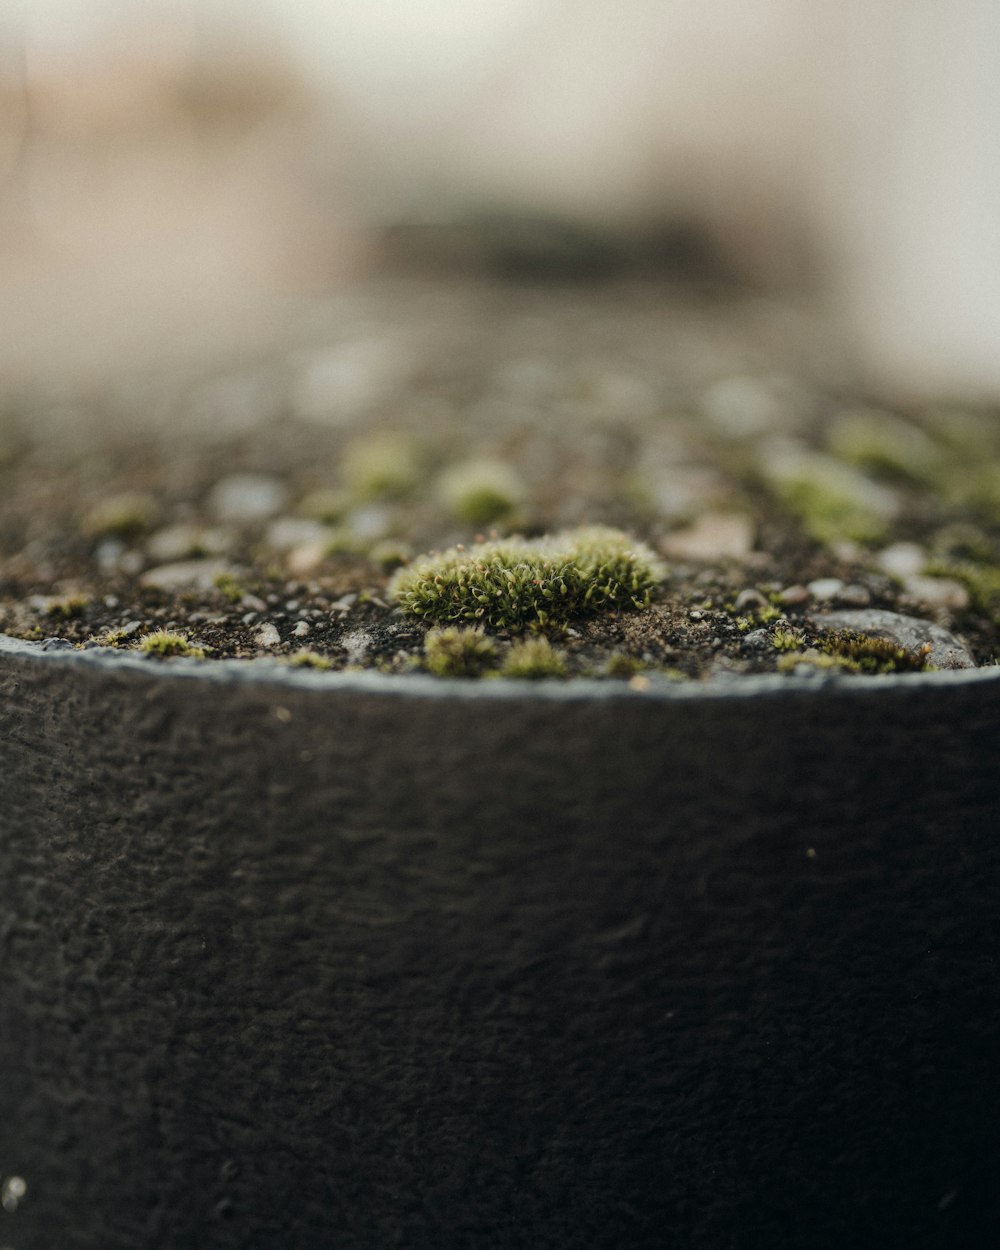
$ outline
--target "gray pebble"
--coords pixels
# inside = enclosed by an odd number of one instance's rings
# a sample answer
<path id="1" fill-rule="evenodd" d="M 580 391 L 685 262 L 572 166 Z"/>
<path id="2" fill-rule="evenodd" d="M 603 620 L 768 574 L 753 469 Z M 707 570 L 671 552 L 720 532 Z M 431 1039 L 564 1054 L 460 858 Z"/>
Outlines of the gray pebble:
<path id="1" fill-rule="evenodd" d="M 235 576 L 236 570 L 227 560 L 217 558 L 182 561 L 157 566 L 145 571 L 139 579 L 140 585 L 172 592 L 187 589 L 197 589 L 206 591 L 212 588 L 217 578 L 223 575 Z"/>
<path id="2" fill-rule="evenodd" d="M 837 603 L 853 608 L 860 608 L 867 607 L 871 602 L 871 593 L 867 588 L 855 583 L 843 586 L 836 596 Z"/>
<path id="3" fill-rule="evenodd" d="M 758 590 L 751 588 L 746 588 L 739 593 L 734 604 L 735 611 L 740 612 L 750 609 L 766 608 L 768 604 L 766 597 Z"/>
<path id="4" fill-rule="evenodd" d="M 820 601 L 832 601 L 839 596 L 844 587 L 844 583 L 841 579 L 832 577 L 817 579 L 808 583 L 807 589 L 813 598 Z"/>
<path id="5" fill-rule="evenodd" d="M 815 625 L 828 629 L 849 629 L 874 637 L 888 638 L 902 647 L 915 651 L 931 642 L 930 661 L 937 667 L 950 669 L 975 667 L 975 661 L 968 649 L 955 635 L 932 622 L 880 609 L 840 610 L 814 615 L 812 619 Z"/>
<path id="6" fill-rule="evenodd" d="M 233 474 L 219 480 L 212 489 L 208 498 L 208 507 L 220 521 L 240 524 L 265 520 L 278 514 L 284 506 L 287 498 L 287 488 L 279 477 L 269 474 Z"/>
<path id="7" fill-rule="evenodd" d="M 273 648 L 279 646 L 281 642 L 280 634 L 274 624 L 266 623 L 254 634 L 254 639 L 258 646 L 265 648 Z"/>

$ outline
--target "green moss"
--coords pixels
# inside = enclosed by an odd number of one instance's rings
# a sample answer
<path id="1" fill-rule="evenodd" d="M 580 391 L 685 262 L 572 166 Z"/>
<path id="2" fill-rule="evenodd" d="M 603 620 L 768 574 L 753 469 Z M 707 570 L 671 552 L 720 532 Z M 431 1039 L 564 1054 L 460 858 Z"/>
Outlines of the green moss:
<path id="1" fill-rule="evenodd" d="M 438 495 L 444 508 L 460 521 L 472 526 L 482 526 L 510 518 L 524 503 L 527 493 L 524 481 L 514 469 L 503 461 L 480 459 L 455 465 L 444 473 L 438 483 Z"/>
<path id="2" fill-rule="evenodd" d="M 373 563 L 387 571 L 394 569 L 409 562 L 413 554 L 412 548 L 406 543 L 401 540 L 390 538 L 376 540 L 367 551 L 367 558 Z"/>
<path id="3" fill-rule="evenodd" d="M 641 673 L 644 667 L 643 663 L 640 659 L 623 652 L 614 652 L 608 659 L 604 667 L 604 675 L 613 678 L 625 679 L 633 677 Z"/>
<path id="4" fill-rule="evenodd" d="M 480 543 L 469 549 L 458 547 L 418 558 L 411 566 L 396 573 L 390 583 L 389 594 L 405 611 L 443 623 L 477 623 L 506 633 L 562 625 L 577 617 L 620 608 L 648 607 L 651 591 L 664 573 L 651 550 L 619 531 L 603 527 L 587 527 L 536 540 L 517 538 Z"/>
<path id="5" fill-rule="evenodd" d="M 516 679 L 525 679 L 559 678 L 567 676 L 568 668 L 565 652 L 555 648 L 545 637 L 536 637 L 515 642 L 506 656 L 500 671 L 502 677 Z"/>
<path id="6" fill-rule="evenodd" d="M 775 649 L 779 651 L 800 651 L 803 646 L 803 637 L 800 631 L 786 628 L 777 628 L 772 632 L 771 641 Z"/>
<path id="7" fill-rule="evenodd" d="M 841 413 L 830 424 L 827 435 L 829 449 L 839 458 L 880 473 L 922 482 L 934 482 L 940 468 L 940 452 L 930 437 L 921 429 L 888 412 L 872 409 L 856 409 Z"/>
<path id="8" fill-rule="evenodd" d="M 325 523 L 333 523 L 339 521 L 349 509 L 351 499 L 345 491 L 330 489 L 317 489 L 305 495 L 299 502 L 298 511 L 302 516 Z"/>
<path id="9" fill-rule="evenodd" d="M 129 644 L 132 636 L 130 631 L 124 629 L 110 630 L 92 640 L 102 647 L 120 648 Z"/>
<path id="10" fill-rule="evenodd" d="M 235 604 L 240 602 L 244 596 L 244 588 L 236 578 L 230 573 L 222 572 L 213 579 L 213 584 L 222 594 L 230 604 Z"/>
<path id="11" fill-rule="evenodd" d="M 340 464 L 343 479 L 355 500 L 370 501 L 398 497 L 407 494 L 419 481 L 421 473 L 421 459 L 415 444 L 407 435 L 396 432 L 381 432 L 355 439 L 346 447 Z"/>
<path id="12" fill-rule="evenodd" d="M 137 538 L 150 530 L 155 523 L 158 510 L 156 502 L 151 496 L 133 492 L 127 492 L 109 497 L 91 509 L 84 518 L 82 527 L 85 533 L 95 537 L 114 537 L 127 541 Z"/>
<path id="13" fill-rule="evenodd" d="M 291 654 L 286 662 L 289 666 L 297 668 L 311 668 L 317 670 L 329 670 L 332 666 L 332 662 L 327 658 L 308 649 L 303 648 Z"/>
<path id="14" fill-rule="evenodd" d="M 138 649 L 144 653 L 165 658 L 179 656 L 200 659 L 205 658 L 205 649 L 192 645 L 184 634 L 164 630 L 158 630 L 144 636 L 137 644 Z"/>
<path id="15" fill-rule="evenodd" d="M 90 601 L 86 596 L 78 595 L 74 595 L 49 600 L 44 609 L 45 615 L 55 619 L 62 620 L 78 619 L 83 615 Z"/>
<path id="16" fill-rule="evenodd" d="M 429 630 L 425 640 L 424 647 L 426 668 L 435 675 L 445 677 L 477 677 L 496 666 L 498 658 L 496 644 L 478 628 L 451 626 Z"/>
<path id="17" fill-rule="evenodd" d="M 817 643 L 817 650 L 842 662 L 841 666 L 858 673 L 873 674 L 925 671 L 931 667 L 929 657 L 932 647 L 929 643 L 914 651 L 906 648 L 888 638 L 869 635 L 850 630 L 841 630 L 828 633 Z"/>
<path id="18" fill-rule="evenodd" d="M 888 487 L 867 477 L 856 468 L 832 457 L 796 448 L 768 455 L 766 447 L 761 459 L 760 471 L 774 494 L 799 520 L 808 535 L 824 545 L 846 539 L 863 543 L 876 543 L 887 538 L 890 521 L 898 511 L 898 498 Z"/>

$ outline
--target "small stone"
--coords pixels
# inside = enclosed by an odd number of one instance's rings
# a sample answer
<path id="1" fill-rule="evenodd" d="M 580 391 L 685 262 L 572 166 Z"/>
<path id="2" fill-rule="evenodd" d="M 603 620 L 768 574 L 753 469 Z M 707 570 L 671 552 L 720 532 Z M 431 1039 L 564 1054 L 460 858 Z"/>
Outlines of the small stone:
<path id="1" fill-rule="evenodd" d="M 859 608 L 867 607 L 871 602 L 871 592 L 865 587 L 855 582 L 842 587 L 836 596 L 836 601 L 840 604 L 850 607 Z"/>
<path id="2" fill-rule="evenodd" d="M 927 643 L 931 643 L 930 662 L 939 668 L 952 669 L 976 667 L 975 661 L 968 649 L 956 636 L 934 623 L 902 614 L 878 609 L 846 610 L 814 615 L 813 621 L 818 627 L 835 630 L 847 629 L 871 636 L 887 638 L 908 650 L 917 651 Z"/>
<path id="3" fill-rule="evenodd" d="M 150 558 L 160 563 L 171 563 L 194 557 L 228 555 L 233 549 L 236 541 L 232 532 L 221 527 L 205 527 L 183 522 L 166 526 L 156 531 L 146 543 L 146 550 Z"/>
<path id="4" fill-rule="evenodd" d="M 805 603 L 810 599 L 810 595 L 809 591 L 806 587 L 799 584 L 795 584 L 781 590 L 779 594 L 779 598 L 782 603 L 788 606 L 799 606 Z"/>
<path id="5" fill-rule="evenodd" d="M 382 504 L 373 504 L 352 511 L 345 519 L 348 528 L 355 537 L 363 541 L 371 541 L 385 537 L 391 527 L 391 511 Z"/>
<path id="6" fill-rule="evenodd" d="M 664 554 L 674 558 L 707 561 L 728 558 L 738 559 L 749 553 L 753 546 L 754 536 L 753 524 L 750 518 L 742 514 L 710 513 L 701 517 L 688 528 L 667 535 L 660 542 L 660 547 Z"/>
<path id="7" fill-rule="evenodd" d="M 711 385 L 701 396 L 701 409 L 706 418 L 714 427 L 727 436 L 736 438 L 764 433 L 787 428 L 790 423 L 790 414 L 787 406 L 769 383 L 763 379 L 737 376 L 723 379 Z"/>
<path id="8" fill-rule="evenodd" d="M 125 544 L 117 538 L 107 538 L 98 543 L 94 553 L 94 560 L 100 572 L 106 576 L 119 571 L 122 558 L 126 552 Z"/>
<path id="9" fill-rule="evenodd" d="M 769 648 L 772 644 L 770 632 L 765 628 L 761 628 L 752 631 L 746 634 L 743 639 L 743 643 L 744 647 L 754 650 L 761 650 Z"/>
<path id="10" fill-rule="evenodd" d="M 139 579 L 140 585 L 169 592 L 191 589 L 206 591 L 211 589 L 218 578 L 225 575 L 235 576 L 237 571 L 234 566 L 224 559 L 198 559 L 161 565 L 145 571 Z"/>
<path id="11" fill-rule="evenodd" d="M 876 562 L 883 571 L 891 575 L 902 579 L 922 573 L 928 559 L 925 549 L 918 544 L 910 542 L 897 542 L 886 547 L 876 554 Z"/>
<path id="12" fill-rule="evenodd" d="M 277 629 L 273 624 L 267 623 L 260 627 L 254 635 L 254 639 L 258 646 L 269 649 L 275 648 L 280 645 L 281 641 L 280 635 Z"/>
<path id="13" fill-rule="evenodd" d="M 49 637 L 42 640 L 40 644 L 40 649 L 46 652 L 72 650 L 74 649 L 73 643 L 68 640 L 56 637 Z"/>
<path id="14" fill-rule="evenodd" d="M 305 620 L 300 620 L 295 626 L 292 631 L 292 635 L 297 638 L 302 638 L 308 636 L 311 631 L 310 625 Z"/>
<path id="15" fill-rule="evenodd" d="M 325 561 L 329 544 L 327 539 L 308 542 L 290 550 L 285 558 L 285 563 L 288 571 L 298 578 L 307 577 L 316 571 Z"/>
<path id="16" fill-rule="evenodd" d="M 837 578 L 821 578 L 808 583 L 807 588 L 810 595 L 813 599 L 820 601 L 831 601 L 838 597 L 844 587 L 844 582 Z"/>
<path id="17" fill-rule="evenodd" d="M 279 513 L 286 502 L 287 489 L 283 481 L 275 475 L 267 474 L 240 473 L 230 475 L 219 480 L 209 493 L 207 505 L 218 520 L 238 524 L 250 523 L 265 520 Z"/>
<path id="18" fill-rule="evenodd" d="M 328 527 L 316 520 L 290 517 L 280 517 L 269 524 L 264 539 L 266 546 L 277 552 L 286 552 L 310 543 L 321 543 L 325 541 L 329 533 Z"/>
<path id="19" fill-rule="evenodd" d="M 759 591 L 752 588 L 746 588 L 739 593 L 734 603 L 734 610 L 739 613 L 749 610 L 762 609 L 768 607 L 768 599 Z"/>
<path id="20" fill-rule="evenodd" d="M 906 592 L 914 598 L 931 607 L 942 607 L 950 610 L 961 611 L 968 607 L 970 602 L 970 595 L 967 587 L 954 579 L 914 575 L 906 577 L 903 582 Z"/>

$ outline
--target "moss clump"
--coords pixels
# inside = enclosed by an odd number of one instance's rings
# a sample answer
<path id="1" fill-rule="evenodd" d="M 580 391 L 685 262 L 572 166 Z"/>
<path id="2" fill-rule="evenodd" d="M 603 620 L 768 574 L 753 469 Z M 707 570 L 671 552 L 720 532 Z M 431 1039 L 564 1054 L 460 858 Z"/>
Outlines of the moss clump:
<path id="1" fill-rule="evenodd" d="M 205 657 L 204 649 L 192 645 L 185 635 L 165 630 L 159 630 L 143 636 L 138 643 L 138 649 L 144 653 L 164 658 L 178 656 L 200 659 Z"/>
<path id="2" fill-rule="evenodd" d="M 126 629 L 117 629 L 108 631 L 93 640 L 102 647 L 119 648 L 128 645 L 131 640 L 132 632 Z"/>
<path id="3" fill-rule="evenodd" d="M 327 658 L 308 649 L 299 649 L 287 658 L 287 664 L 292 667 L 299 668 L 311 668 L 317 670 L 329 670 L 332 666 L 332 662 Z"/>
<path id="4" fill-rule="evenodd" d="M 545 678 L 559 678 L 567 676 L 568 668 L 565 652 L 555 648 L 544 636 L 527 639 L 514 643 L 504 660 L 499 674 L 506 678 L 535 680 Z"/>
<path id="5" fill-rule="evenodd" d="M 801 650 L 803 646 L 803 637 L 801 632 L 790 628 L 775 628 L 772 633 L 771 640 L 773 646 L 776 650 L 784 652 Z"/>
<path id="6" fill-rule="evenodd" d="M 46 604 L 44 610 L 46 616 L 57 620 L 70 620 L 82 617 L 90 601 L 86 596 L 74 595 L 66 597 L 51 599 Z"/>
<path id="7" fill-rule="evenodd" d="M 452 626 L 430 630 L 424 642 L 425 664 L 430 673 L 444 677 L 477 677 L 497 665 L 497 649 L 495 643 L 478 628 Z"/>
<path id="8" fill-rule="evenodd" d="M 617 650 L 608 659 L 604 667 L 604 675 L 610 678 L 629 679 L 640 674 L 645 666 L 639 658 Z"/>
<path id="9" fill-rule="evenodd" d="M 224 572 L 217 575 L 213 580 L 213 585 L 230 604 L 237 604 L 243 599 L 245 591 L 242 585 L 231 573 Z"/>
<path id="10" fill-rule="evenodd" d="M 408 493 L 419 481 L 422 467 L 420 454 L 413 440 L 405 434 L 389 431 L 368 435 L 354 440 L 345 448 L 340 468 L 344 480 L 354 500 L 369 501 L 399 497 Z"/>
<path id="11" fill-rule="evenodd" d="M 890 413 L 871 409 L 854 409 L 839 414 L 829 426 L 827 440 L 830 450 L 839 458 L 886 475 L 921 482 L 933 482 L 941 467 L 941 453 L 924 430 Z"/>
<path id="12" fill-rule="evenodd" d="M 481 459 L 460 463 L 447 470 L 438 481 L 437 491 L 443 507 L 459 520 L 472 526 L 482 526 L 510 518 L 523 504 L 527 495 L 525 483 L 518 473 L 503 461 Z"/>
<path id="13" fill-rule="evenodd" d="M 820 639 L 817 645 L 819 652 L 833 658 L 840 666 L 857 673 L 878 674 L 925 671 L 931 667 L 929 658 L 932 646 L 929 642 L 916 650 L 907 649 L 890 638 L 868 635 L 850 630 L 839 630 L 831 633 Z"/>
<path id="14" fill-rule="evenodd" d="M 126 492 L 106 499 L 91 509 L 83 519 L 82 528 L 87 535 L 94 537 L 112 537 L 127 541 L 135 539 L 149 531 L 156 522 L 158 513 L 157 503 L 151 496 L 134 492 Z"/>
<path id="15" fill-rule="evenodd" d="M 648 607 L 651 591 L 664 574 L 651 550 L 619 531 L 604 527 L 586 527 L 535 540 L 516 538 L 479 543 L 470 549 L 459 547 L 420 558 L 394 575 L 388 592 L 407 612 L 443 623 L 475 622 L 504 633 L 562 625 L 575 618 L 606 610 Z"/>
<path id="16" fill-rule="evenodd" d="M 884 540 L 889 531 L 889 523 L 898 512 L 898 498 L 888 487 L 869 478 L 854 467 L 830 456 L 780 445 L 776 450 L 765 447 L 760 460 L 760 472 L 770 488 L 787 509 L 797 517 L 808 535 L 819 543 L 826 544 L 845 539 L 863 543 L 874 543 Z"/>

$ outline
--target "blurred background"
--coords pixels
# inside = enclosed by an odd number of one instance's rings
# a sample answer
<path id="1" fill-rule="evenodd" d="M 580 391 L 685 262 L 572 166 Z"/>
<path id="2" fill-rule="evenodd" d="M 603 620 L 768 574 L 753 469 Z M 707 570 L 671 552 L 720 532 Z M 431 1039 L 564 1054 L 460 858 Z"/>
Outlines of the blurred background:
<path id="1" fill-rule="evenodd" d="M 45 384 L 91 385 L 133 370 L 185 367 L 308 337 L 309 312 L 380 273 L 399 271 L 550 282 L 638 275 L 659 282 L 730 283 L 799 305 L 833 325 L 859 367 L 893 393 L 989 398 L 1000 395 L 1000 7 L 988 0 L 847 0 L 811 7 L 794 0 L 425 0 L 267 0 L 252 7 L 225 0 L 9 0 L 0 14 L 0 383 L 9 391 Z"/>

